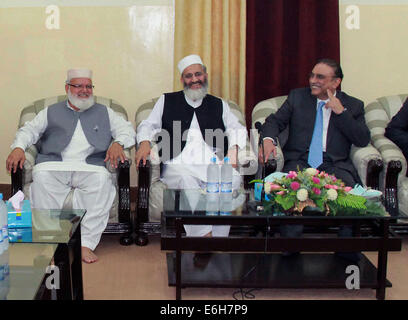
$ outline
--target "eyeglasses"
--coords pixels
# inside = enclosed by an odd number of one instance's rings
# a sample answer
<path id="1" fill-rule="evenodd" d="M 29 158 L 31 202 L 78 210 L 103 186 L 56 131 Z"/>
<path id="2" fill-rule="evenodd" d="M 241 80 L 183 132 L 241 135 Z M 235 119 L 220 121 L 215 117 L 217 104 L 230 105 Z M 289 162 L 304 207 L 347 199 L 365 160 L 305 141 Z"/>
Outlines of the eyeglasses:
<path id="1" fill-rule="evenodd" d="M 94 87 L 94 85 L 79 85 L 67 83 L 67 85 L 68 85 L 77 89 L 85 89 L 85 88 L 89 90 L 92 90 Z"/>
<path id="2" fill-rule="evenodd" d="M 315 77 L 319 80 L 323 80 L 327 78 L 338 78 L 335 76 L 328 76 L 320 74 L 318 74 L 310 73 L 309 76 L 309 78 L 313 78 Z"/>
<path id="3" fill-rule="evenodd" d="M 183 76 L 185 78 L 190 79 L 194 76 L 193 75 L 196 77 L 201 77 L 203 74 L 203 72 L 195 72 L 197 73 L 192 74 L 194 73 L 189 73 Z"/>

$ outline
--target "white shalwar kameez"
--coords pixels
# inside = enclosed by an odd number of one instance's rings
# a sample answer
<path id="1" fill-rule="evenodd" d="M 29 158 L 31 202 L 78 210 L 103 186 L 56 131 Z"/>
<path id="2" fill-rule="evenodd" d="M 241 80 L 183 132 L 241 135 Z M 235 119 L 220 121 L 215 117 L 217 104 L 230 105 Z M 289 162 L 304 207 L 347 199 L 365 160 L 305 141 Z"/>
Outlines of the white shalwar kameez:
<path id="1" fill-rule="evenodd" d="M 93 153 L 94 148 L 89 143 L 83 131 L 79 120 L 69 145 L 61 153 L 62 161 L 50 161 L 39 163 L 33 167 L 33 182 L 30 187 L 30 196 L 32 208 L 51 209 L 61 209 L 69 192 L 74 188 L 73 199 L 73 209 L 86 209 L 87 211 L 81 223 L 81 245 L 90 249 L 94 250 L 98 244 L 109 219 L 109 214 L 116 192 L 110 173 L 105 167 L 86 163 L 86 158 Z M 44 108 L 32 121 L 28 122 L 17 132 L 15 140 L 11 148 L 19 147 L 24 150 L 31 145 L 36 143 L 47 128 L 47 108 Z M 135 134 L 132 124 L 115 113 L 112 109 L 107 107 L 111 129 L 112 137 L 127 148 L 135 144 Z M 71 108 L 67 102 L 67 108 Z"/>
<path id="2" fill-rule="evenodd" d="M 165 162 L 163 168 L 161 175 L 161 181 L 172 189 L 192 189 L 205 188 L 207 179 L 207 167 L 211 160 L 215 155 L 215 151 L 224 151 L 222 150 L 214 150 L 204 141 L 195 112 L 187 134 L 185 147 L 178 156 Z M 137 129 L 137 140 L 139 143 L 143 141 L 152 141 L 155 135 L 161 131 L 163 109 L 166 96 L 162 95 L 156 103 L 152 111 L 147 119 L 141 122 Z M 230 108 L 226 102 L 222 99 L 223 111 L 222 116 L 228 138 L 229 147 L 236 145 L 240 148 L 245 147 L 247 134 L 245 128 L 239 122 L 236 116 L 231 112 Z M 211 232 L 213 236 L 228 236 L 230 227 L 229 226 L 193 225 L 184 225 L 187 236 L 203 236 Z M 241 182 L 241 176 L 234 168 L 233 173 L 233 189 L 239 189 Z M 186 101 L 191 107 L 196 108 L 202 105 L 202 99 L 194 101 L 185 96 Z M 194 198 L 190 199 L 192 208 L 195 208 L 197 202 Z"/>

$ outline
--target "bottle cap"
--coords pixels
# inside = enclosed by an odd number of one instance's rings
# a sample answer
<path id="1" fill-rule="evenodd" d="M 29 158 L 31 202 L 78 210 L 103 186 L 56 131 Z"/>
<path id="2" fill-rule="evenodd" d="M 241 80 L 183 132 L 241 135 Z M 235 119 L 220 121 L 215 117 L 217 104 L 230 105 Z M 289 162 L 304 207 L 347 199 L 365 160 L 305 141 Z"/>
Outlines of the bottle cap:
<path id="1" fill-rule="evenodd" d="M 3 200 L 3 195 L 4 194 L 0 193 L 0 200 Z"/>
<path id="2" fill-rule="evenodd" d="M 211 163 L 216 163 L 216 157 L 215 156 L 211 158 Z"/>
<path id="3" fill-rule="evenodd" d="M 229 157 L 224 157 L 224 163 L 229 163 L 229 159 L 230 161 Z"/>

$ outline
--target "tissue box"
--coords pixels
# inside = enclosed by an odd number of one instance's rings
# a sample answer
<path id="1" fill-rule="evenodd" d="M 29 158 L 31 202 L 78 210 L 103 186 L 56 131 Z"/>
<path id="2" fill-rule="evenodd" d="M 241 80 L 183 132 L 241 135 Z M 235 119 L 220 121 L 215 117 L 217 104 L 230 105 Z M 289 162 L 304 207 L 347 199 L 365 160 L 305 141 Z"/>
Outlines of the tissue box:
<path id="1" fill-rule="evenodd" d="M 255 183 L 254 190 L 255 200 L 260 201 L 262 197 L 260 196 L 262 195 L 263 183 Z M 265 199 L 268 200 L 269 200 L 269 198 L 267 194 L 265 194 Z"/>
<path id="2" fill-rule="evenodd" d="M 29 242 L 28 243 L 32 242 L 32 229 L 30 228 L 10 228 L 12 229 L 8 229 L 9 242 L 12 243 L 19 243 L 17 242 L 25 243 Z"/>
<path id="3" fill-rule="evenodd" d="M 13 207 L 10 201 L 6 202 L 8 213 L 8 227 L 11 228 L 31 228 L 32 226 L 32 215 L 30 201 L 28 200 L 23 200 L 22 208 L 21 211 L 16 211 Z"/>

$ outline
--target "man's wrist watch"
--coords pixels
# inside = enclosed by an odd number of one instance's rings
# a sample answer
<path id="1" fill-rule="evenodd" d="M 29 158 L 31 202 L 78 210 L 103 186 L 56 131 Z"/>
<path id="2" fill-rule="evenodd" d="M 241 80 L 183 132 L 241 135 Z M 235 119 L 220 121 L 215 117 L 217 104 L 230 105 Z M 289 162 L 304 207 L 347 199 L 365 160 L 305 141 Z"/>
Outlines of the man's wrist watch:
<path id="1" fill-rule="evenodd" d="M 262 140 L 268 140 L 272 141 L 273 145 L 276 146 L 278 145 L 276 140 L 274 138 L 268 137 L 266 137 Z"/>

